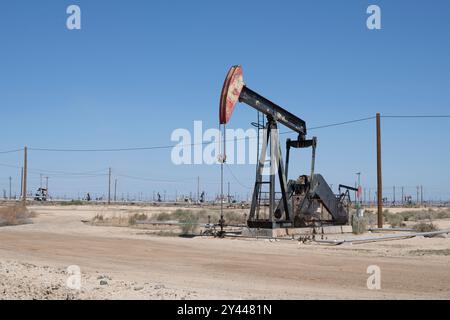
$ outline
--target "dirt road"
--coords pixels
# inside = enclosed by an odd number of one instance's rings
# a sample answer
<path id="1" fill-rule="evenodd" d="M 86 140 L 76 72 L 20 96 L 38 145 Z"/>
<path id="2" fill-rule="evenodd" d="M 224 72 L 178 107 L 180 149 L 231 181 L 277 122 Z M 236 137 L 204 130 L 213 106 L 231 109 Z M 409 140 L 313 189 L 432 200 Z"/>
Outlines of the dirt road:
<path id="1" fill-rule="evenodd" d="M 40 214 L 33 220 L 35 224 L 0 228 L 0 298 L 75 298 L 206 299 L 322 299 L 331 298 L 344 299 L 425 298 L 450 299 L 450 257 L 446 255 L 419 255 L 410 253 L 416 250 L 446 249 L 450 248 L 450 239 L 415 239 L 360 245 L 332 247 L 316 245 L 299 244 L 295 241 L 235 240 L 229 239 L 158 237 L 145 235 L 142 231 L 127 228 L 97 227 L 84 224 L 81 220 L 93 217 L 99 209 L 83 208 L 56 208 L 39 207 L 33 209 Z M 70 264 L 79 266 L 82 273 L 82 290 L 78 292 L 64 287 L 68 276 L 65 271 Z M 369 275 L 365 272 L 370 264 L 381 267 L 381 290 L 368 290 L 366 283 Z"/>

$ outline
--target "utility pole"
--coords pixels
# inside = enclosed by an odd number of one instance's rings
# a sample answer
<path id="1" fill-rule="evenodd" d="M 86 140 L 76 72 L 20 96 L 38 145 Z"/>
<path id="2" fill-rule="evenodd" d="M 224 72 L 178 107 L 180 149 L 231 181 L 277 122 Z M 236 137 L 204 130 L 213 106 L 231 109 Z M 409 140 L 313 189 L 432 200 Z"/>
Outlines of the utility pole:
<path id="1" fill-rule="evenodd" d="M 382 172 L 381 149 L 381 120 L 380 113 L 376 113 L 376 123 L 377 145 L 377 200 L 378 224 L 378 228 L 382 228 L 383 226 L 382 205 Z"/>
<path id="2" fill-rule="evenodd" d="M 12 178 L 10 175 L 9 180 L 9 199 L 10 201 L 12 197 L 11 190 L 11 184 Z"/>
<path id="3" fill-rule="evenodd" d="M 401 190 L 402 198 L 401 202 L 403 206 L 404 203 L 404 188 L 402 185 Z"/>
<path id="4" fill-rule="evenodd" d="M 420 188 L 421 198 L 421 205 L 423 205 L 423 187 L 421 184 Z"/>
<path id="5" fill-rule="evenodd" d="M 200 203 L 200 186 L 199 188 L 200 182 L 200 178 L 198 175 L 197 182 L 197 202 Z"/>
<path id="6" fill-rule="evenodd" d="M 23 186 L 22 195 L 22 200 L 24 205 L 26 205 L 27 189 L 27 146 L 25 146 L 24 149 L 24 159 L 23 176 L 23 180 L 22 184 Z"/>
<path id="7" fill-rule="evenodd" d="M 110 205 L 111 199 L 111 168 L 110 166 L 109 171 L 108 178 L 109 176 L 108 185 L 108 205 Z"/>
<path id="8" fill-rule="evenodd" d="M 357 198 L 357 201 L 359 205 L 361 201 L 360 187 L 360 180 L 361 172 L 357 172 L 356 174 L 358 178 L 358 182 L 357 182 L 358 184 L 356 188 L 359 190 L 355 192 L 355 198 Z"/>
<path id="9" fill-rule="evenodd" d="M 416 189 L 416 204 L 419 204 L 419 186 L 417 186 Z"/>
<path id="10" fill-rule="evenodd" d="M 48 193 L 48 183 L 49 177 L 48 176 L 44 177 L 46 178 L 46 185 L 47 195 Z"/>
<path id="11" fill-rule="evenodd" d="M 228 203 L 231 203 L 230 192 L 230 182 L 228 182 Z"/>
<path id="12" fill-rule="evenodd" d="M 42 184 L 42 180 L 43 176 L 44 175 L 40 174 L 40 186 L 41 190 L 43 186 Z"/>
<path id="13" fill-rule="evenodd" d="M 395 198 L 396 194 L 396 190 L 394 185 L 393 188 L 393 203 L 395 206 L 396 198 L 396 196 Z"/>
<path id="14" fill-rule="evenodd" d="M 117 179 L 115 179 L 114 190 L 114 202 L 116 202 L 117 198 L 116 199 L 117 185 Z"/>
<path id="15" fill-rule="evenodd" d="M 22 198 L 23 186 L 23 175 L 24 169 L 25 168 L 21 167 L 21 171 L 20 186 L 20 198 Z"/>

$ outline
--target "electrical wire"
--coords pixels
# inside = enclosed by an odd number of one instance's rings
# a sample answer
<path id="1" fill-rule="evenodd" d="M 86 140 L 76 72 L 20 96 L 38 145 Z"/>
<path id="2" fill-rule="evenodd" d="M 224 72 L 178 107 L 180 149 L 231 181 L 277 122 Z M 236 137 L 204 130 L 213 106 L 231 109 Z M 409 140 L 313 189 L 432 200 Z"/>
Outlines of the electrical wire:
<path id="1" fill-rule="evenodd" d="M 39 148 L 29 147 L 28 150 L 50 152 L 112 152 L 135 151 L 140 151 L 160 149 L 170 149 L 176 147 L 191 147 L 201 145 L 208 145 L 215 142 L 208 141 L 210 142 L 193 143 L 189 144 L 178 144 L 157 146 L 139 147 L 117 148 L 108 148 L 104 149 L 100 148 L 86 149 L 75 149 L 53 148 Z M 372 116 L 359 119 L 336 123 L 329 124 L 315 127 L 308 128 L 308 130 L 312 130 L 330 127 L 339 126 L 373 119 L 376 117 Z M 225 142 L 237 140 L 256 139 L 256 137 L 246 137 L 242 138 L 238 138 L 231 140 L 225 140 Z M 293 131 L 288 131 L 280 133 L 281 134 L 296 133 Z M 220 143 L 220 141 L 217 142 Z"/>
<path id="2" fill-rule="evenodd" d="M 384 118 L 450 118 L 450 115 L 382 115 L 379 117 Z"/>
<path id="3" fill-rule="evenodd" d="M 225 162 L 225 166 L 229 171 L 231 175 L 238 184 L 242 187 L 246 189 L 251 189 L 251 187 L 249 187 L 243 184 L 234 174 L 229 165 Z"/>
<path id="4" fill-rule="evenodd" d="M 0 151 L 0 155 L 1 154 L 16 153 L 22 151 L 23 151 L 23 147 L 22 149 L 9 150 L 5 151 Z"/>
<path id="5" fill-rule="evenodd" d="M 136 180 L 145 181 L 155 182 L 166 183 L 183 183 L 182 181 L 178 180 L 166 180 L 150 178 L 138 177 L 128 175 L 120 174 L 115 174 L 115 176 L 120 177 Z M 187 178 L 192 182 L 193 180 L 193 178 Z M 186 180 L 188 179 L 183 179 Z M 183 182 L 186 183 L 188 182 Z"/>
<path id="6" fill-rule="evenodd" d="M 90 149 L 86 148 L 75 149 L 55 148 L 39 148 L 29 147 L 27 150 L 49 152 L 116 152 L 139 151 L 151 150 L 166 149 L 170 149 L 176 147 L 192 147 L 200 145 L 207 145 L 214 142 L 206 142 L 186 144 L 177 144 L 156 146 L 140 147 L 112 148 L 94 148 Z M 307 128 L 307 130 L 314 130 L 327 128 L 346 125 L 375 119 L 375 116 L 370 116 L 362 118 L 346 121 L 334 123 L 318 126 Z M 450 115 L 381 115 L 382 118 L 450 118 Z M 0 151 L 0 154 L 12 153 L 16 152 L 23 151 L 23 148 L 20 149 L 3 151 Z M 246 137 L 244 138 L 238 138 L 231 140 L 224 140 L 226 141 L 243 140 L 250 139 L 254 139 L 257 137 Z M 296 132 L 291 130 L 289 131 L 282 132 L 279 134 L 288 134 Z"/>

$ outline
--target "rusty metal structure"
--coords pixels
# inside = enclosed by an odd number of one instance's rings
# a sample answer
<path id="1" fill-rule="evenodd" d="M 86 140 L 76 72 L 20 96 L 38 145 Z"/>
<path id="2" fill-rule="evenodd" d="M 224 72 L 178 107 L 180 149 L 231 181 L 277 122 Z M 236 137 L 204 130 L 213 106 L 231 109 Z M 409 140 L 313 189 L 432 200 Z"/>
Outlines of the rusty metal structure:
<path id="1" fill-rule="evenodd" d="M 256 180 L 254 186 L 252 200 L 249 217 L 247 223 L 250 228 L 278 228 L 301 227 L 328 224 L 343 225 L 348 223 L 350 198 L 348 190 L 355 188 L 339 185 L 347 191 L 335 195 L 322 175 L 315 173 L 314 169 L 317 141 L 316 137 L 306 139 L 307 131 L 305 121 L 250 89 L 245 84 L 243 78 L 243 71 L 241 66 L 234 66 L 229 70 L 223 85 L 220 102 L 219 118 L 221 126 L 227 124 L 238 102 L 245 103 L 264 115 L 267 120 L 263 129 L 262 140 L 256 172 Z M 302 175 L 296 180 L 287 180 L 291 148 L 301 149 L 312 148 L 311 171 L 309 175 Z M 278 129 L 279 124 L 286 126 L 298 135 L 296 140 L 286 139 L 286 163 L 283 162 Z M 267 150 L 270 156 L 268 169 L 266 165 Z M 262 192 L 262 186 L 268 188 L 269 192 Z M 278 182 L 279 193 L 276 190 L 276 175 Z M 261 214 L 268 209 L 268 215 Z"/>

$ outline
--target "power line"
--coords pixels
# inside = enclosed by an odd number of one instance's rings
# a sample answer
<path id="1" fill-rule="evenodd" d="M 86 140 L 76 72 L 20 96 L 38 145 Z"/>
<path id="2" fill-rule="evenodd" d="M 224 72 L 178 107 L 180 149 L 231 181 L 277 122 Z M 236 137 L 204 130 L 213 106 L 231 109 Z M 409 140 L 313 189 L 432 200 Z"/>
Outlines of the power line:
<path id="1" fill-rule="evenodd" d="M 139 151 L 161 149 L 168 149 L 176 147 L 191 147 L 201 145 L 207 145 L 213 143 L 211 140 L 207 142 L 196 143 L 186 144 L 177 144 L 157 146 L 141 147 L 114 148 L 109 148 L 75 149 L 53 148 L 37 148 L 29 147 L 28 149 L 33 151 L 56 152 L 112 152 L 135 151 Z M 352 120 L 343 122 L 308 128 L 308 130 L 312 130 L 330 127 L 344 125 L 368 120 L 376 118 L 373 116 L 360 119 Z M 235 138 L 238 140 L 254 139 L 257 137 L 246 137 L 244 138 Z M 279 134 L 296 133 L 293 131 L 287 131 L 285 132 Z M 228 141 L 234 141 L 235 139 L 231 140 L 225 140 Z"/>
<path id="2" fill-rule="evenodd" d="M 450 115 L 381 115 L 381 118 L 450 118 Z"/>
<path id="3" fill-rule="evenodd" d="M 6 164 L 0 163 L 0 166 L 14 168 L 18 169 L 17 168 L 21 169 L 19 168 L 22 168 L 15 165 Z"/>
<path id="4" fill-rule="evenodd" d="M 359 119 L 351 120 L 343 122 L 336 123 L 325 125 L 314 127 L 308 128 L 308 130 L 312 130 L 325 128 L 339 126 L 350 124 L 358 122 L 361 122 L 374 119 L 377 117 L 373 116 L 370 116 L 372 117 L 368 117 Z"/>
<path id="5" fill-rule="evenodd" d="M 127 148 L 123 148 L 101 149 L 70 149 L 48 148 L 27 148 L 30 150 L 37 151 L 58 152 L 111 152 L 132 151 L 146 150 L 163 149 L 172 148 L 178 145 L 166 145 L 164 146 L 155 146 L 145 147 Z M 188 144 L 190 145 L 185 145 L 188 146 L 193 146 L 197 144 Z M 208 142 L 203 142 L 205 143 L 201 143 L 201 144 L 205 144 Z"/>
<path id="6" fill-rule="evenodd" d="M 246 189 L 251 189 L 251 187 L 249 187 L 243 184 L 234 174 L 229 165 L 225 162 L 226 166 L 225 166 L 229 171 L 231 175 L 238 184 L 242 187 Z"/>
<path id="7" fill-rule="evenodd" d="M 33 168 L 28 171 L 33 172 L 37 172 L 41 173 L 50 174 L 53 176 L 62 175 L 85 176 L 102 176 L 107 175 L 107 173 L 99 174 L 97 173 L 104 172 L 109 169 L 107 168 L 97 170 L 82 172 L 76 172 L 58 171 L 42 169 Z"/>
<path id="8" fill-rule="evenodd" d="M 156 146 L 140 147 L 112 148 L 94 148 L 90 149 L 86 148 L 75 149 L 55 148 L 35 148 L 29 147 L 28 150 L 48 152 L 115 152 L 138 151 L 165 149 L 170 149 L 176 147 L 192 147 L 200 145 L 207 145 L 214 142 L 210 141 L 208 142 L 186 144 L 176 144 Z M 334 123 L 318 126 L 307 128 L 307 130 L 314 130 L 333 127 L 346 125 L 376 119 L 375 115 L 374 116 L 366 117 L 352 120 Z M 381 118 L 450 118 L 450 115 L 382 115 Z M 23 148 L 19 149 L 3 151 L 0 151 L 1 154 L 13 153 L 23 151 Z M 237 140 L 255 139 L 255 137 L 247 137 L 243 138 L 238 138 L 232 140 Z M 295 133 L 295 131 L 289 131 L 282 132 L 279 134 L 286 134 Z M 233 141 L 231 140 L 225 140 L 228 141 Z"/>
<path id="9" fill-rule="evenodd" d="M 191 180 L 193 183 L 194 178 L 190 178 L 173 180 L 166 180 L 151 178 L 138 177 L 121 174 L 116 174 L 116 176 L 130 179 L 144 181 L 156 182 L 167 183 L 184 183 L 181 181 L 185 180 L 183 181 Z M 188 182 L 183 182 L 186 183 Z"/>
<path id="10" fill-rule="evenodd" d="M 38 174 L 45 174 L 43 173 L 53 176 L 62 176 L 66 175 L 73 176 L 103 176 L 107 174 L 95 174 L 97 173 L 105 171 L 106 169 L 97 170 L 93 171 L 81 172 L 76 172 L 58 171 L 43 169 L 34 168 L 30 168 L 28 171 L 31 173 Z M 0 166 L 13 168 L 20 169 L 21 167 L 16 165 L 6 164 L 0 163 Z"/>
<path id="11" fill-rule="evenodd" d="M 15 153 L 18 152 L 23 151 L 23 147 L 22 149 L 9 150 L 5 151 L 0 151 L 0 155 L 1 154 Z"/>

